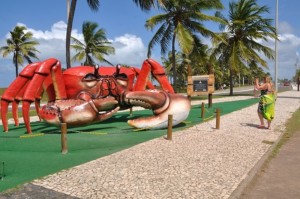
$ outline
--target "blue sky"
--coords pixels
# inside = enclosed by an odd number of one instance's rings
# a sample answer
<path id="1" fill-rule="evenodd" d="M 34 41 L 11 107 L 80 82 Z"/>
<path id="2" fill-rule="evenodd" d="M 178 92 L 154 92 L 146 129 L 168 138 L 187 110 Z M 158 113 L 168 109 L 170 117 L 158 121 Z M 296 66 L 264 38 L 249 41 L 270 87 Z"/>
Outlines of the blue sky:
<path id="1" fill-rule="evenodd" d="M 120 63 L 139 67 L 146 58 L 147 50 L 147 46 L 154 33 L 148 30 L 144 27 L 145 21 L 156 13 L 154 11 L 146 13 L 141 11 L 131 0 L 100 0 L 100 8 L 98 12 L 92 12 L 87 5 L 86 0 L 78 0 L 73 26 L 73 31 L 72 35 L 77 38 L 82 38 L 81 29 L 83 21 L 90 21 L 98 23 L 100 28 L 104 28 L 108 39 L 112 42 L 116 50 L 116 54 L 106 58 L 114 64 Z M 17 25 L 25 25 L 34 35 L 34 39 L 40 41 L 38 57 L 42 60 L 52 57 L 56 58 L 61 61 L 63 66 L 65 66 L 65 35 L 67 19 L 67 7 L 66 0 L 42 0 L 44 1 L 30 0 L 23 1 L 17 0 L 1 0 L 0 13 L 0 46 L 6 45 L 6 39 L 9 32 Z M 279 52 L 278 77 L 290 79 L 294 74 L 296 69 L 295 65 L 297 57 L 300 57 L 300 26 L 299 22 L 300 14 L 299 10 L 300 6 L 300 1 L 292 0 L 279 0 L 279 34 L 280 32 Z M 0 56 L 0 87 L 6 87 L 15 79 L 15 70 L 12 61 L 12 55 L 5 58 Z M 259 5 L 267 5 L 270 9 L 270 13 L 266 17 L 275 19 L 275 10 L 276 0 L 257 0 Z M 159 47 L 156 46 L 151 57 L 159 61 L 161 56 Z M 268 61 L 270 74 L 274 76 L 274 61 Z M 219 31 L 216 24 L 207 23 L 208 28 L 215 31 Z M 274 49 L 274 41 L 270 41 L 268 45 Z M 223 0 L 224 6 L 228 7 L 228 1 Z M 222 13 L 226 16 L 229 11 L 225 9 Z M 210 43 L 209 39 L 202 38 L 206 43 Z M 19 71 L 23 70 L 21 65 Z"/>

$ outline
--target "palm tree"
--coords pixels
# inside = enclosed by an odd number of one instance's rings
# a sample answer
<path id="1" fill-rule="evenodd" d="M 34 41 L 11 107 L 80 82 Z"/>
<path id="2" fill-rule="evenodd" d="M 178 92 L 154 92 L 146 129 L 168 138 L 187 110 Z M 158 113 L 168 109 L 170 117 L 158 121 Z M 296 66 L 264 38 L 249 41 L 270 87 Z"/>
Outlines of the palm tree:
<path id="1" fill-rule="evenodd" d="M 82 26 L 82 31 L 84 39 L 84 41 L 82 42 L 76 38 L 72 37 L 72 42 L 73 40 L 74 44 L 70 46 L 77 51 L 76 55 L 72 58 L 72 62 L 76 61 L 80 61 L 84 59 L 85 59 L 84 64 L 85 65 L 91 65 L 91 66 L 95 65 L 94 60 L 93 62 L 93 57 L 100 61 L 103 61 L 112 65 L 109 61 L 105 59 L 103 55 L 106 55 L 113 54 L 115 49 L 113 47 L 109 46 L 111 44 L 107 39 L 105 35 L 105 30 L 101 28 L 97 30 L 98 26 L 98 24 L 97 23 L 89 22 L 84 22 Z"/>
<path id="2" fill-rule="evenodd" d="M 263 67 L 259 67 L 258 63 L 252 60 L 248 65 L 249 65 L 249 70 L 250 74 L 249 77 L 250 75 L 249 81 L 250 79 L 252 83 L 254 82 L 255 78 L 263 79 L 266 76 L 270 76 L 268 71 L 267 73 L 261 68 Z"/>
<path id="3" fill-rule="evenodd" d="M 70 60 L 70 48 L 71 34 L 73 22 L 73 20 L 75 12 L 77 0 L 72 0 L 69 12 L 67 28 L 66 37 L 66 60 L 67 68 L 69 68 L 71 67 Z M 100 5 L 100 4 L 99 0 L 87 0 L 88 5 L 93 11 L 97 11 Z"/>
<path id="4" fill-rule="evenodd" d="M 133 0 L 134 3 L 141 8 L 141 10 L 145 11 L 149 11 L 152 8 L 156 8 L 154 7 L 159 8 L 164 7 L 164 5 L 170 0 L 146 0 L 148 1 L 142 0 Z"/>
<path id="5" fill-rule="evenodd" d="M 273 19 L 263 18 L 264 15 L 269 12 L 269 8 L 265 6 L 259 6 L 256 2 L 256 0 L 240 0 L 237 2 L 233 2 L 229 3 L 229 15 L 227 20 L 224 16 L 223 18 L 226 23 L 222 28 L 226 32 L 218 33 L 219 37 L 216 37 L 212 40 L 215 47 L 213 54 L 219 58 L 223 65 L 229 69 L 230 77 L 230 95 L 233 95 L 233 76 L 240 68 L 247 67 L 247 64 L 253 61 L 262 66 L 267 68 L 267 62 L 259 56 L 262 52 L 268 59 L 274 59 L 274 53 L 272 49 L 260 43 L 259 41 L 268 41 L 268 39 L 277 39 L 275 28 L 271 24 Z"/>
<path id="6" fill-rule="evenodd" d="M 172 60 L 172 53 L 170 50 L 166 58 L 164 57 L 160 58 L 162 59 L 162 63 L 164 66 L 166 71 L 166 75 L 169 76 L 170 80 L 172 80 L 173 81 L 169 81 L 174 83 L 174 77 L 173 79 L 174 70 L 176 69 L 178 74 L 179 67 L 182 66 L 183 60 L 183 54 L 180 52 L 176 52 L 175 55 L 175 67 L 173 67 Z"/>
<path id="7" fill-rule="evenodd" d="M 154 8 L 155 2 L 154 0 L 146 0 L 148 1 L 142 0 L 133 0 L 134 3 L 138 5 L 141 9 L 147 11 L 151 9 L 153 6 Z"/>
<path id="8" fill-rule="evenodd" d="M 201 44 L 200 41 L 199 41 L 193 50 L 189 57 L 190 57 L 190 61 L 193 65 L 192 70 L 192 74 L 195 75 L 203 74 L 207 74 L 210 72 L 209 69 L 210 65 L 214 64 L 215 60 L 210 57 L 211 51 L 211 49 L 206 45 Z"/>
<path id="9" fill-rule="evenodd" d="M 293 81 L 298 84 L 299 84 L 298 79 L 299 81 L 300 75 L 300 69 L 296 69 L 295 76 L 293 77 Z M 299 90 L 298 89 L 298 91 L 299 91 Z"/>
<path id="10" fill-rule="evenodd" d="M 71 0 L 70 10 L 68 12 L 67 33 L 66 31 L 66 62 L 67 68 L 70 68 L 71 67 L 70 58 L 70 52 L 71 34 L 74 16 L 76 8 L 77 0 Z M 159 6 L 164 0 L 146 0 L 148 1 L 142 0 L 133 0 L 133 2 L 139 6 L 142 10 L 150 10 L 153 6 L 154 8 L 155 4 Z M 88 5 L 91 9 L 93 11 L 97 11 L 100 5 L 100 1 L 98 0 L 87 0 Z"/>
<path id="11" fill-rule="evenodd" d="M 201 12 L 201 11 L 205 10 L 218 9 L 224 8 L 219 0 L 212 0 L 208 1 L 204 0 L 188 0 L 184 1 L 178 0 L 166 0 L 161 2 L 161 8 L 164 13 L 152 17 L 146 21 L 146 28 L 153 30 L 157 25 L 161 24 L 154 36 L 149 43 L 148 48 L 148 57 L 152 56 L 151 55 L 151 51 L 155 44 L 160 44 L 161 48 L 161 54 L 163 55 L 167 53 L 171 42 L 171 44 L 173 61 L 172 62 L 174 68 L 176 64 L 175 61 L 175 47 L 177 43 L 184 54 L 188 56 L 192 51 L 195 45 L 196 45 L 196 41 L 200 41 L 199 34 L 200 34 L 206 37 L 214 36 L 214 33 L 206 28 L 201 22 L 210 20 L 220 22 L 220 18 L 212 16 L 207 15 Z M 174 77 L 174 87 L 176 91 L 176 79 L 177 77 L 176 70 L 174 70 L 173 79 Z"/>
<path id="12" fill-rule="evenodd" d="M 175 68 L 173 67 L 172 62 L 172 53 L 170 50 L 167 58 L 162 57 L 162 62 L 166 69 L 166 73 L 171 76 L 172 76 L 173 70 L 177 69 L 176 70 L 177 75 L 178 73 L 177 81 L 178 79 L 178 87 L 182 87 L 186 86 L 187 76 L 190 75 L 197 75 L 208 74 L 210 65 L 214 65 L 215 61 L 210 59 L 210 50 L 207 45 L 202 45 L 204 44 L 197 43 L 193 49 L 193 50 L 189 55 L 189 56 L 181 52 L 176 51 L 175 58 Z M 191 74 L 188 74 L 189 70 L 189 66 L 191 70 Z"/>
<path id="13" fill-rule="evenodd" d="M 7 46 L 2 46 L 0 49 L 1 54 L 5 57 L 11 53 L 13 53 L 13 62 L 15 66 L 16 72 L 16 78 L 18 75 L 18 69 L 19 63 L 21 66 L 24 62 L 24 58 L 28 63 L 32 63 L 32 58 L 37 59 L 39 59 L 38 58 L 35 53 L 39 51 L 34 47 L 39 44 L 37 41 L 32 40 L 33 33 L 27 31 L 26 27 L 22 26 L 17 26 L 11 31 L 10 32 L 10 36 L 11 37 L 6 40 L 7 44 Z"/>

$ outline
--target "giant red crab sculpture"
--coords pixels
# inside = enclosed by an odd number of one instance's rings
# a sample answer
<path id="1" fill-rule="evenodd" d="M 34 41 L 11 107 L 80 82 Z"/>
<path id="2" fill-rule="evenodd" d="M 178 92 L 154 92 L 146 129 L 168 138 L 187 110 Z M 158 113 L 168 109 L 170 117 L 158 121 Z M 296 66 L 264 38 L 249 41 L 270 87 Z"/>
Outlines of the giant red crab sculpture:
<path id="1" fill-rule="evenodd" d="M 187 118 L 190 108 L 190 103 L 187 97 L 175 93 L 159 63 L 151 59 L 145 60 L 141 69 L 130 67 L 100 67 L 80 66 L 71 68 L 62 72 L 61 65 L 58 60 L 52 58 L 44 61 L 27 65 L 19 75 L 5 91 L 1 99 L 1 116 L 4 132 L 8 131 L 7 115 L 9 104 L 12 103 L 12 111 L 15 124 L 18 127 L 18 104 L 22 101 L 22 113 L 27 133 L 31 133 L 29 112 L 31 103 L 35 102 L 35 106 L 39 117 L 49 123 L 55 124 L 66 123 L 71 126 L 80 125 L 85 125 L 94 122 L 102 121 L 110 117 L 120 109 L 127 109 L 133 106 L 139 106 L 153 110 L 154 115 L 147 118 L 140 118 L 128 121 L 129 125 L 138 128 L 163 128 L 167 127 L 168 114 L 173 114 L 173 127 Z M 162 90 L 156 90 L 153 85 L 148 79 L 149 72 L 160 83 Z M 49 102 L 40 108 L 40 101 L 43 91 L 47 92 Z"/>

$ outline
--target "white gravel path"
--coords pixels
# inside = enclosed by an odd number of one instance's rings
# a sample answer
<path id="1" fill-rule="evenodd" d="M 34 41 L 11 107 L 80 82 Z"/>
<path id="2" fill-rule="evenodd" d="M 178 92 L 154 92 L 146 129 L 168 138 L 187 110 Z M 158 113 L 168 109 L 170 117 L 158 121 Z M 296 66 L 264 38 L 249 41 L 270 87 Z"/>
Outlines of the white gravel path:
<path id="1" fill-rule="evenodd" d="M 161 137 L 113 154 L 60 172 L 35 181 L 32 183 L 80 198 L 107 198 L 164 199 L 168 198 L 172 199 L 183 198 L 194 199 L 206 198 L 204 199 L 229 198 L 243 180 L 247 178 L 248 174 L 255 165 L 272 146 L 267 142 L 276 142 L 285 129 L 285 123 L 300 106 L 300 92 L 294 91 L 287 91 L 278 95 L 275 118 L 272 124 L 272 130 L 257 129 L 258 119 L 256 105 L 222 116 L 220 129 L 215 129 L 215 119 L 211 120 L 173 134 L 172 142 Z M 246 97 L 232 97 L 225 100 L 239 100 Z M 224 99 L 213 100 L 216 102 Z"/>

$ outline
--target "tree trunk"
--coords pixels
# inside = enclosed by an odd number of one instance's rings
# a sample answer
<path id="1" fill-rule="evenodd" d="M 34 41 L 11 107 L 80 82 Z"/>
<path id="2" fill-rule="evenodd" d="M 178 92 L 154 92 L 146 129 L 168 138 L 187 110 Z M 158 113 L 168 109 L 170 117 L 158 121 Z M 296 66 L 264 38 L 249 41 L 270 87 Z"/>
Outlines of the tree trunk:
<path id="1" fill-rule="evenodd" d="M 67 29 L 66 36 L 66 62 L 67 68 L 69 68 L 71 67 L 70 60 L 70 45 L 71 35 L 73 20 L 76 7 L 77 0 L 72 0 L 71 3 L 68 19 Z"/>
<path id="2" fill-rule="evenodd" d="M 233 85 L 234 87 L 233 82 L 233 72 L 231 66 L 230 68 L 230 91 L 229 95 L 232 96 L 233 94 Z"/>
<path id="3" fill-rule="evenodd" d="M 18 65 L 17 54 L 19 53 L 15 52 L 14 51 L 14 56 L 13 57 L 15 64 L 15 71 L 16 73 L 15 74 L 17 78 L 18 76 Z"/>
<path id="4" fill-rule="evenodd" d="M 15 65 L 16 73 L 16 77 L 18 77 L 18 63 L 16 61 Z"/>
<path id="5" fill-rule="evenodd" d="M 172 40 L 172 60 L 173 76 L 173 88 L 175 93 L 177 93 L 177 77 L 176 62 L 176 57 L 175 52 L 176 54 L 175 47 L 175 40 L 176 36 L 174 33 Z"/>
<path id="6" fill-rule="evenodd" d="M 213 74 L 214 73 L 213 66 L 211 63 L 207 63 L 207 66 L 208 74 Z"/>

